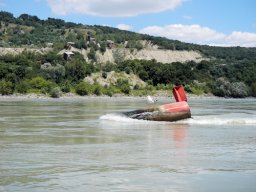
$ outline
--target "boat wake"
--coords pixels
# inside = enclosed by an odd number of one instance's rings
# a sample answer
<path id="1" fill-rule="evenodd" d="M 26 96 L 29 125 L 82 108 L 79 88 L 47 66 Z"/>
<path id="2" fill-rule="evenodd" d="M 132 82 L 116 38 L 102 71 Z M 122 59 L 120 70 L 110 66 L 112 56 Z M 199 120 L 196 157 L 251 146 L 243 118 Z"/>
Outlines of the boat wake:
<path id="1" fill-rule="evenodd" d="M 173 122 L 165 122 L 166 123 L 174 124 L 178 124 L 205 125 L 256 125 L 256 119 L 254 118 L 228 118 L 217 116 L 219 117 L 211 116 L 194 116 L 191 118 Z M 100 117 L 99 119 L 102 120 L 117 122 L 138 123 L 164 123 L 164 122 L 150 121 L 144 120 L 133 119 L 126 116 L 122 114 L 116 113 L 110 113 L 112 114 L 107 114 Z"/>
<path id="2" fill-rule="evenodd" d="M 140 122 L 144 121 L 145 122 L 144 120 L 133 119 L 126 116 L 122 114 L 118 113 L 109 113 L 111 114 L 107 114 L 100 117 L 99 119 L 102 120 L 114 121 L 119 122 Z"/>
<path id="3" fill-rule="evenodd" d="M 256 125 L 256 119 L 252 118 L 228 118 L 222 117 L 224 118 L 219 117 L 207 116 L 196 116 L 192 118 L 182 121 L 180 121 L 181 124 L 181 122 L 190 124 L 207 125 Z"/>

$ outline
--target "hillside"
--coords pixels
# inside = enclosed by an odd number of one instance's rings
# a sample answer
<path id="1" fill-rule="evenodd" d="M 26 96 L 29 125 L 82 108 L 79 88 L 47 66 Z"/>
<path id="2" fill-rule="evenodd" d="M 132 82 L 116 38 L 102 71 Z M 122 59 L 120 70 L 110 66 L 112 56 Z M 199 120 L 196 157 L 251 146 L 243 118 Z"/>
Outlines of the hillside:
<path id="1" fill-rule="evenodd" d="M 10 13 L 2 11 L 0 13 L 0 47 L 35 47 L 39 48 L 46 47 L 50 44 L 57 49 L 62 49 L 67 42 L 74 42 L 74 46 L 77 48 L 85 48 L 92 47 L 94 42 L 102 47 L 103 51 L 106 47 L 107 41 L 112 40 L 117 47 L 124 47 L 132 49 L 139 49 L 148 48 L 140 41 L 149 42 L 158 49 L 173 50 L 184 50 L 188 51 L 193 50 L 207 57 L 219 59 L 236 59 L 240 60 L 244 58 L 250 59 L 256 59 L 256 48 L 228 47 L 216 47 L 204 45 L 200 45 L 185 43 L 175 40 L 171 40 L 166 38 L 149 36 L 149 35 L 140 34 L 133 32 L 120 30 L 115 28 L 104 26 L 93 26 L 78 24 L 70 22 L 66 22 L 60 19 L 50 18 L 46 20 L 42 20 L 35 16 L 23 14 L 16 18 Z M 89 37 L 89 44 L 86 43 Z"/>
<path id="2" fill-rule="evenodd" d="M 204 45 L 197 45 L 164 38 L 151 36 L 104 26 L 92 26 L 66 22 L 60 19 L 50 18 L 46 20 L 42 20 L 35 16 L 25 14 L 15 17 L 10 13 L 1 11 L 0 14 L 0 74 L 1 82 L 0 90 L 2 94 L 9 93 L 14 91 L 19 92 L 35 91 L 48 93 L 52 87 L 59 87 L 64 91 L 70 91 L 75 90 L 76 86 L 86 77 L 93 73 L 101 73 L 113 71 L 136 75 L 149 85 L 151 85 L 158 89 L 164 89 L 170 85 L 178 82 L 186 85 L 186 91 L 199 94 L 211 92 L 218 96 L 233 97 L 256 96 L 256 48 L 230 47 L 215 47 Z M 38 81 L 43 84 L 41 88 L 35 85 L 33 81 Z M 4 86 L 9 87 L 9 90 L 3 92 Z M 48 86 L 44 87 L 48 82 Z"/>

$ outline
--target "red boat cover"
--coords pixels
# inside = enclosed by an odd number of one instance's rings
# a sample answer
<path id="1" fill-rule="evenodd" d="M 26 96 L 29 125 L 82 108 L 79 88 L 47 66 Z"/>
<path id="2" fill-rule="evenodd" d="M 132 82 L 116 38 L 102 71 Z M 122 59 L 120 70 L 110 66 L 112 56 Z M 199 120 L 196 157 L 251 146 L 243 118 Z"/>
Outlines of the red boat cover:
<path id="1" fill-rule="evenodd" d="M 187 101 L 187 99 L 184 89 L 182 85 L 178 85 L 180 86 L 175 86 L 172 91 L 173 91 L 173 94 L 176 100 L 176 102 Z"/>
<path id="2" fill-rule="evenodd" d="M 163 105 L 159 107 L 160 109 L 160 111 L 165 112 L 190 112 L 190 108 L 187 102 L 185 101 L 180 101 L 182 102 L 177 102 Z"/>

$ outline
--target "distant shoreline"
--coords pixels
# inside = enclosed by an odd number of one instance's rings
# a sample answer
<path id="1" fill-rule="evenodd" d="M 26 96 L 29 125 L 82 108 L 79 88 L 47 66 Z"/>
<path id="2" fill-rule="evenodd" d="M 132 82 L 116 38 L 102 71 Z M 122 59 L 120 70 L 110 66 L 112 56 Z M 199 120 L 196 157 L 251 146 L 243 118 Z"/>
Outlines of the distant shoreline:
<path id="1" fill-rule="evenodd" d="M 4 95 L 0 95 L 0 100 L 7 99 L 36 99 L 45 100 L 49 99 L 53 100 L 70 99 L 114 99 L 118 98 L 123 99 L 135 99 L 133 98 L 140 99 L 146 99 L 146 95 L 141 96 L 123 95 L 117 94 L 119 95 L 113 95 L 112 97 L 105 95 L 99 95 L 101 96 L 93 95 L 89 95 L 81 96 L 76 94 L 70 93 L 66 94 L 64 94 L 58 98 L 54 98 L 47 95 L 41 94 L 20 94 Z M 219 99 L 227 99 L 223 97 L 219 97 L 212 95 L 199 95 L 187 94 L 188 101 L 190 99 L 200 99 L 205 98 L 214 99 L 218 98 Z M 162 94 L 157 95 L 156 93 L 156 95 L 152 95 L 152 97 L 162 99 L 167 99 L 174 100 L 174 98 L 172 95 Z"/>

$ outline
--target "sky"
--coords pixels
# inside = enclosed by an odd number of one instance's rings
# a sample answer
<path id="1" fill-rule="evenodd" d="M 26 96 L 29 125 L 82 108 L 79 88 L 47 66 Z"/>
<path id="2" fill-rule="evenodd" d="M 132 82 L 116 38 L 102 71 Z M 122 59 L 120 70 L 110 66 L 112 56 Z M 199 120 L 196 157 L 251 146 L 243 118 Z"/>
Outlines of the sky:
<path id="1" fill-rule="evenodd" d="M 17 17 L 21 14 L 25 13 L 38 16 L 41 20 L 50 17 L 58 18 L 67 21 L 91 25 L 102 25 L 114 27 L 124 30 L 128 30 L 145 34 L 160 36 L 191 43 L 224 46 L 233 46 L 256 47 L 256 0 L 0 0 L 0 10 L 11 12 Z"/>

